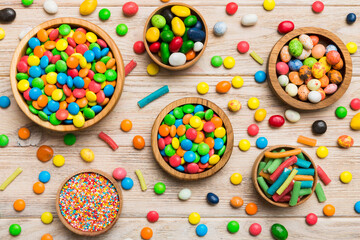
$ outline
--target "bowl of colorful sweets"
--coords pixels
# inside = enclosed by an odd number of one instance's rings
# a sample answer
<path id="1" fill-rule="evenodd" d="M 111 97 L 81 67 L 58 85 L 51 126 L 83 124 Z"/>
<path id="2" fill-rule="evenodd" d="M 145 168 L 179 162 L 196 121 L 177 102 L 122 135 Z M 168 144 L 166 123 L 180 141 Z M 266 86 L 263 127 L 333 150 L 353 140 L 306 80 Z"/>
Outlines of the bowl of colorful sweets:
<path id="1" fill-rule="evenodd" d="M 112 228 L 120 216 L 122 205 L 122 196 L 121 191 L 116 181 L 108 174 L 99 170 L 91 169 L 87 170 L 83 170 L 72 174 L 63 181 L 57 193 L 56 200 L 56 208 L 57 214 L 61 222 L 71 231 L 79 235 L 86 236 L 96 236 L 104 233 Z"/>
<path id="2" fill-rule="evenodd" d="M 318 177 L 315 163 L 308 154 L 301 149 L 290 145 L 279 145 L 277 146 L 269 147 L 260 154 L 254 163 L 252 170 L 252 178 L 253 184 L 256 190 L 261 196 L 265 200 L 273 205 L 280 207 L 291 207 L 300 205 L 309 199 L 315 190 L 317 183 Z"/>
<path id="3" fill-rule="evenodd" d="M 344 43 L 333 33 L 324 29 L 312 27 L 303 27 L 290 32 L 280 39 L 272 49 L 268 63 L 269 84 L 274 93 L 285 103 L 299 110 L 314 110 L 324 108 L 332 104 L 342 97 L 346 91 L 351 81 L 352 71 L 352 61 L 349 53 Z"/>
<path id="4" fill-rule="evenodd" d="M 198 61 L 204 52 L 208 39 L 208 28 L 202 15 L 196 9 L 189 5 L 182 3 L 169 3 L 163 5 L 150 14 L 145 24 L 144 31 L 144 41 L 146 50 L 148 54 L 155 63 L 164 68 L 170 70 L 182 70 L 190 67 Z"/>
<path id="5" fill-rule="evenodd" d="M 89 127 L 98 122 L 111 112 L 119 99 L 122 92 L 124 81 L 124 67 L 122 57 L 115 43 L 108 34 L 96 25 L 84 20 L 73 18 L 58 18 L 43 23 L 31 30 L 21 41 L 16 49 L 11 63 L 10 78 L 13 93 L 16 101 L 20 108 L 32 121 L 45 128 L 57 131 L 75 131 Z"/>
<path id="6" fill-rule="evenodd" d="M 164 170 L 172 176 L 182 180 L 195 180 L 210 177 L 224 167 L 230 157 L 232 152 L 234 139 L 232 126 L 226 114 L 215 104 L 207 100 L 193 97 L 176 100 L 164 108 L 157 117 L 153 125 L 151 137 L 152 149 L 155 159 Z"/>

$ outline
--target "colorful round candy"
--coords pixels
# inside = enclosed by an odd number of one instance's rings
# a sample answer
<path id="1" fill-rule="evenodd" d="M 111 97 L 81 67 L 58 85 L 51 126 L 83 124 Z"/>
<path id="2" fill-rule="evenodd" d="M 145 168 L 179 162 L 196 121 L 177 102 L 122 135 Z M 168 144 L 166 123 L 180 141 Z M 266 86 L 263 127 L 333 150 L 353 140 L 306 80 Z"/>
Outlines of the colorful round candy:
<path id="1" fill-rule="evenodd" d="M 248 52 L 250 47 L 248 42 L 246 41 L 240 41 L 237 46 L 237 49 L 240 53 L 244 54 L 244 53 Z"/>
<path id="2" fill-rule="evenodd" d="M 309 213 L 306 217 L 306 223 L 311 226 L 316 224 L 318 219 L 317 215 L 313 213 Z"/>
<path id="3" fill-rule="evenodd" d="M 340 174 L 340 179 L 342 183 L 346 183 L 346 184 L 351 182 L 352 178 L 352 174 L 348 171 L 345 171 Z"/>
<path id="4" fill-rule="evenodd" d="M 111 15 L 111 13 L 109 9 L 105 8 L 104 8 L 100 10 L 99 13 L 99 18 L 104 21 L 109 19 Z"/>
<path id="5" fill-rule="evenodd" d="M 18 236 L 21 232 L 21 226 L 18 224 L 11 224 L 9 228 L 9 233 L 13 236 Z"/>
<path id="6" fill-rule="evenodd" d="M 125 16 L 133 16 L 138 12 L 138 8 L 139 8 L 137 4 L 134 2 L 133 2 L 129 1 L 131 2 L 127 2 L 122 6 L 122 10 Z"/>
<path id="7" fill-rule="evenodd" d="M 237 12 L 238 8 L 238 4 L 234 2 L 231 2 L 227 4 L 226 7 L 226 11 L 228 15 L 233 15 Z"/>
<path id="8" fill-rule="evenodd" d="M 199 214 L 196 212 L 194 212 L 190 214 L 188 218 L 189 223 L 193 225 L 195 225 L 199 223 L 201 218 Z"/>
<path id="9" fill-rule="evenodd" d="M 13 206 L 15 210 L 19 212 L 24 210 L 26 205 L 24 200 L 22 199 L 18 199 L 14 202 Z"/>
<path id="10" fill-rule="evenodd" d="M 154 186 L 154 190 L 156 194 L 160 195 L 164 193 L 166 189 L 166 185 L 164 183 L 160 182 L 156 183 Z"/>
<path id="11" fill-rule="evenodd" d="M 228 231 L 231 233 L 235 233 L 239 231 L 240 226 L 238 222 L 236 221 L 230 221 L 227 226 Z"/>
<path id="12" fill-rule="evenodd" d="M 356 18 L 356 14 L 352 13 L 349 13 L 346 18 L 347 23 L 349 24 L 353 24 L 355 22 L 357 17 Z"/>
<path id="13" fill-rule="evenodd" d="M 204 224 L 199 224 L 196 228 L 196 232 L 197 236 L 202 237 L 206 235 L 208 231 L 208 229 L 206 225 Z"/>
<path id="14" fill-rule="evenodd" d="M 250 225 L 249 230 L 249 231 L 252 236 L 256 236 L 260 234 L 262 230 L 262 229 L 261 225 L 257 223 L 254 223 Z"/>
<path id="15" fill-rule="evenodd" d="M 324 9 L 324 5 L 322 1 L 315 1 L 312 5 L 312 10 L 316 13 L 321 13 Z"/>
<path id="16" fill-rule="evenodd" d="M 329 204 L 328 204 L 323 207 L 323 211 L 324 215 L 329 217 L 334 215 L 335 213 L 335 207 L 333 205 Z"/>
<path id="17" fill-rule="evenodd" d="M 268 140 L 264 137 L 259 137 L 256 141 L 256 145 L 259 149 L 263 149 L 267 147 L 268 143 Z"/>

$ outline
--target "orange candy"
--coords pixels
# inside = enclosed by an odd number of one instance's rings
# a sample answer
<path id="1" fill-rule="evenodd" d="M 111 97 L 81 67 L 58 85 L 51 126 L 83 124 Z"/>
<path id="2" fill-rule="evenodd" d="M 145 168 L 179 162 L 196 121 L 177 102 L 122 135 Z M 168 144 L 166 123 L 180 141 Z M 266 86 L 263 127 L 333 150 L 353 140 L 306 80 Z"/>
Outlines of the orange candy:
<path id="1" fill-rule="evenodd" d="M 189 61 L 195 58 L 195 54 L 196 55 L 194 50 L 190 50 L 190 51 L 186 53 L 186 60 Z"/>
<path id="2" fill-rule="evenodd" d="M 140 150 L 144 148 L 145 144 L 145 141 L 143 137 L 139 135 L 136 135 L 133 139 L 133 145 L 136 149 Z"/>
<path id="3" fill-rule="evenodd" d="M 84 87 L 83 88 L 87 89 L 91 81 L 91 79 L 87 77 L 85 77 L 83 78 L 84 82 Z"/>
<path id="4" fill-rule="evenodd" d="M 48 103 L 48 99 L 46 95 L 40 95 L 37 100 L 37 103 L 40 108 L 44 108 Z"/>
<path id="5" fill-rule="evenodd" d="M 106 64 L 106 68 L 109 69 L 110 69 L 115 66 L 115 64 L 116 62 L 114 58 L 111 58 Z"/>
<path id="6" fill-rule="evenodd" d="M 222 122 L 221 118 L 214 116 L 211 120 L 212 124 L 213 122 L 215 126 L 215 128 L 222 127 L 223 122 Z"/>
<path id="7" fill-rule="evenodd" d="M 186 132 L 186 128 L 185 125 L 180 125 L 179 127 L 178 125 L 177 132 L 177 133 L 179 137 L 183 136 Z"/>
<path id="8" fill-rule="evenodd" d="M 190 114 L 186 114 L 183 118 L 183 124 L 185 125 L 189 124 L 190 118 L 194 115 Z"/>
<path id="9" fill-rule="evenodd" d="M 225 93 L 229 91 L 231 87 L 231 83 L 228 81 L 223 81 L 219 82 L 216 86 L 216 92 L 221 93 Z"/>
<path id="10" fill-rule="evenodd" d="M 34 55 L 40 58 L 43 56 L 45 51 L 44 48 L 43 48 L 40 46 L 36 46 L 33 51 Z"/>
<path id="11" fill-rule="evenodd" d="M 48 34 L 46 30 L 44 29 L 40 29 L 37 33 L 37 37 L 40 41 L 41 42 L 46 42 L 48 39 Z"/>
<path id="12" fill-rule="evenodd" d="M 13 206 L 16 211 L 22 211 L 24 210 L 26 205 L 24 200 L 20 199 L 18 199 L 14 202 Z"/>
<path id="13" fill-rule="evenodd" d="M 197 132 L 197 135 L 194 141 L 196 143 L 200 143 L 204 141 L 205 136 L 203 132 Z"/>
<path id="14" fill-rule="evenodd" d="M 44 234 L 41 238 L 41 240 L 53 240 L 53 239 L 52 235 L 48 234 Z"/>
<path id="15" fill-rule="evenodd" d="M 35 109 L 40 110 L 43 108 L 39 106 L 37 102 L 38 101 L 34 101 L 33 100 L 32 105 Z"/>
<path id="16" fill-rule="evenodd" d="M 67 98 L 66 99 L 67 104 L 68 103 L 75 102 L 76 100 L 76 99 L 72 94 Z"/>
<path id="17" fill-rule="evenodd" d="M 59 109 L 66 109 L 68 104 L 67 103 L 66 101 L 62 101 L 61 103 L 60 101 Z"/>
<path id="18" fill-rule="evenodd" d="M 19 129 L 18 134 L 19 138 L 25 140 L 29 138 L 30 136 L 30 130 L 28 128 L 24 127 L 23 127 Z"/>
<path id="19" fill-rule="evenodd" d="M 57 88 L 56 86 L 51 84 L 47 84 L 44 89 L 46 95 L 51 96 L 53 91 L 57 89 Z"/>
<path id="20" fill-rule="evenodd" d="M 72 38 L 73 38 L 76 43 L 79 44 L 84 44 L 86 41 L 86 36 L 83 32 L 79 31 L 75 31 Z"/>
<path id="21" fill-rule="evenodd" d="M 79 63 L 79 61 L 77 57 L 71 56 L 66 60 L 67 65 L 69 68 L 73 68 L 73 69 L 77 67 Z"/>
<path id="22" fill-rule="evenodd" d="M 230 205 L 235 208 L 240 208 L 243 204 L 243 199 L 241 197 L 235 196 L 230 200 Z"/>
<path id="23" fill-rule="evenodd" d="M 214 139 L 211 137 L 209 137 L 205 139 L 205 143 L 210 147 L 211 150 L 213 148 L 215 143 L 214 144 Z"/>
<path id="24" fill-rule="evenodd" d="M 180 145 L 176 152 L 177 155 L 181 157 L 183 157 L 186 151 L 181 148 L 181 147 Z"/>
<path id="25" fill-rule="evenodd" d="M 37 157 L 40 161 L 45 162 L 49 161 L 53 156 L 53 152 L 54 153 L 52 148 L 46 145 L 43 145 L 39 147 L 37 151 Z"/>
<path id="26" fill-rule="evenodd" d="M 175 137 L 176 133 L 176 126 L 174 125 L 173 124 L 170 128 L 170 135 L 171 137 Z"/>
<path id="27" fill-rule="evenodd" d="M 253 215 L 257 213 L 258 208 L 256 204 L 254 203 L 248 203 L 245 209 L 246 213 L 249 215 Z"/>
<path id="28" fill-rule="evenodd" d="M 144 227 L 141 231 L 141 236 L 144 240 L 148 240 L 152 238 L 153 234 L 153 232 L 151 228 L 149 227 Z"/>
<path id="29" fill-rule="evenodd" d="M 329 204 L 328 204 L 324 206 L 323 211 L 324 215 L 328 216 L 329 217 L 334 215 L 335 213 L 335 207 L 333 205 Z"/>
<path id="30" fill-rule="evenodd" d="M 159 129 L 159 134 L 163 137 L 165 137 L 169 135 L 170 131 L 170 127 L 168 125 L 164 124 L 160 126 Z"/>
<path id="31" fill-rule="evenodd" d="M 78 104 L 80 108 L 82 108 L 86 107 L 87 103 L 88 105 L 88 99 L 87 101 L 86 97 L 78 99 L 76 101 L 77 105 Z"/>
<path id="32" fill-rule="evenodd" d="M 104 63 L 100 61 L 99 61 L 95 64 L 95 68 L 97 72 L 101 73 L 105 73 L 107 69 L 106 70 L 106 66 L 105 63 Z"/>
<path id="33" fill-rule="evenodd" d="M 127 119 L 124 119 L 121 123 L 120 127 L 122 131 L 127 132 L 129 132 L 132 128 L 132 124 L 131 120 Z"/>
<path id="34" fill-rule="evenodd" d="M 85 68 L 84 68 L 80 70 L 79 73 L 79 77 L 82 77 L 83 78 L 87 76 L 89 71 L 89 69 Z"/>
<path id="35" fill-rule="evenodd" d="M 40 194 L 44 192 L 45 188 L 45 185 L 41 182 L 36 182 L 33 186 L 33 190 L 36 194 Z"/>
<path id="36" fill-rule="evenodd" d="M 54 41 L 46 41 L 44 45 L 45 49 L 50 50 L 54 49 L 56 46 L 56 42 Z"/>

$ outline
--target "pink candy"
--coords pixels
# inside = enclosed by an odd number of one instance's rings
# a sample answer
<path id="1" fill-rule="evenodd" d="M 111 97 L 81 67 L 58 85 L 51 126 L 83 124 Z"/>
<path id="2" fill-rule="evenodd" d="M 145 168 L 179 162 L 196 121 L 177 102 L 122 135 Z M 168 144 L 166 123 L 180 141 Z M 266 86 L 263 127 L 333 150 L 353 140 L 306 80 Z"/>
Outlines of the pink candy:
<path id="1" fill-rule="evenodd" d="M 138 11 L 138 5 L 134 2 L 126 2 L 123 6 L 122 8 L 124 15 L 129 16 L 134 16 Z"/>
<path id="2" fill-rule="evenodd" d="M 257 223 L 253 223 L 252 225 L 251 223 L 251 227 L 250 225 L 249 231 L 252 236 L 256 236 L 260 234 L 262 230 L 262 229 L 261 225 Z"/>
<path id="3" fill-rule="evenodd" d="M 276 70 L 279 75 L 285 75 L 289 72 L 289 68 L 288 64 L 287 64 L 284 62 L 278 62 L 276 65 Z"/>
<path id="4" fill-rule="evenodd" d="M 194 163 L 191 163 L 187 165 L 187 169 L 186 167 L 188 173 L 193 174 L 197 173 L 199 171 L 199 167 L 198 164 Z"/>
<path id="5" fill-rule="evenodd" d="M 197 131 L 193 128 L 189 128 L 186 132 L 186 138 L 192 141 L 194 141 L 196 139 L 197 135 Z"/>
<path id="6" fill-rule="evenodd" d="M 112 174 L 115 179 L 117 180 L 121 180 L 125 178 L 127 174 L 126 170 L 124 168 L 118 167 L 120 168 L 116 168 L 114 169 Z"/>

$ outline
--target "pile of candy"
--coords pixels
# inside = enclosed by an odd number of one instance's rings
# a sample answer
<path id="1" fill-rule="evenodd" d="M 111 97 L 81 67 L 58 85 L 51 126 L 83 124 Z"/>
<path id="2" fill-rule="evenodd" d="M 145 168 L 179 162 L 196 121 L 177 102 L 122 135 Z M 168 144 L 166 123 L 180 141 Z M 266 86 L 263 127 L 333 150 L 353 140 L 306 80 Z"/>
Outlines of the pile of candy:
<path id="1" fill-rule="evenodd" d="M 65 183 L 60 193 L 59 201 L 59 205 L 61 213 L 68 223 L 73 227 L 85 232 L 94 232 L 103 230 L 112 223 L 117 216 L 120 207 L 119 196 L 115 187 L 108 179 L 96 173 L 81 173 L 70 178 L 67 183 Z"/>
<path id="2" fill-rule="evenodd" d="M 276 70 L 278 75 L 278 80 L 280 84 L 291 97 L 296 97 L 302 101 L 308 101 L 312 103 L 317 103 L 325 99 L 326 95 L 330 95 L 336 92 L 343 79 L 343 75 L 340 71 L 344 66 L 344 62 L 336 46 L 332 44 L 325 46 L 319 43 L 319 37 L 315 35 L 310 36 L 303 34 L 296 38 L 291 40 L 288 45 L 285 45 L 282 49 L 279 56 L 280 60 L 276 65 Z"/>
<path id="3" fill-rule="evenodd" d="M 216 115 L 212 109 L 199 105 L 186 104 L 175 108 L 170 113 L 165 116 L 163 123 L 159 126 L 158 142 L 158 146 L 161 154 L 169 165 L 178 171 L 193 174 L 199 173 L 209 169 L 219 162 L 226 149 L 226 143 L 227 135 L 221 118 Z"/>
<path id="4" fill-rule="evenodd" d="M 149 28 L 146 33 L 146 39 L 150 45 L 150 51 L 155 54 L 160 53 L 162 63 L 173 66 L 179 66 L 183 65 L 188 61 L 190 61 L 195 58 L 196 54 L 202 50 L 204 45 L 204 41 L 206 36 L 204 27 L 199 17 L 195 16 L 188 7 L 182 6 L 172 6 L 169 10 L 169 8 L 164 9 L 160 14 L 155 14 L 151 19 L 151 23 L 152 27 Z"/>
<path id="5" fill-rule="evenodd" d="M 18 82 L 17 88 L 29 105 L 29 110 L 34 114 L 38 115 L 41 120 L 48 121 L 53 125 L 66 124 L 72 124 L 77 127 L 81 127 L 85 124 L 85 120 L 94 118 L 106 105 L 109 101 L 114 92 L 117 78 L 116 63 L 106 42 L 98 37 L 95 33 L 87 31 L 83 28 L 72 29 L 68 24 L 62 24 L 58 28 L 42 29 L 38 31 L 37 35 L 29 40 L 26 55 L 22 57 L 20 61 L 17 65 L 17 73 L 16 78 Z"/>

